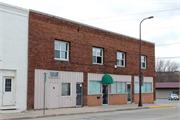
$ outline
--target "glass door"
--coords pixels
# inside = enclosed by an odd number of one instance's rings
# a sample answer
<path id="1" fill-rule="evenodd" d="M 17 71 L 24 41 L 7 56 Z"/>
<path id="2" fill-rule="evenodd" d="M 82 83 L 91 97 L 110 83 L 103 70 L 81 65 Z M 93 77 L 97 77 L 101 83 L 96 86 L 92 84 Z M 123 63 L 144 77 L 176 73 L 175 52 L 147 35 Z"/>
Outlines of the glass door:
<path id="1" fill-rule="evenodd" d="M 131 84 L 129 83 L 127 83 L 127 102 L 130 103 L 131 101 Z"/>
<path id="2" fill-rule="evenodd" d="M 103 90 L 102 91 L 102 104 L 108 104 L 108 85 L 102 85 Z"/>
<path id="3" fill-rule="evenodd" d="M 77 83 L 76 86 L 76 106 L 82 106 L 82 95 L 83 97 L 82 92 L 82 83 Z"/>

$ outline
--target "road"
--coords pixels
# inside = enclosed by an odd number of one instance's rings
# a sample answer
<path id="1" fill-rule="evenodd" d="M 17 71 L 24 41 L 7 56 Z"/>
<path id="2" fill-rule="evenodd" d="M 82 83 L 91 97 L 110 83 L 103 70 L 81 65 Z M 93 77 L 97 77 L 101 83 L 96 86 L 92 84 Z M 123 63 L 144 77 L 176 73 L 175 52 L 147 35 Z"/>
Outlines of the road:
<path id="1" fill-rule="evenodd" d="M 42 118 L 37 118 L 36 120 L 72 120 L 172 120 L 180 120 L 180 102 L 178 101 L 159 100 L 158 100 L 157 99 L 157 103 L 160 104 L 174 105 L 177 107 L 173 108 L 172 107 L 168 108 L 155 108 L 151 109 L 133 110 L 124 111 L 108 112 L 101 113 L 87 114 L 69 115 L 63 116 L 48 117 Z"/>

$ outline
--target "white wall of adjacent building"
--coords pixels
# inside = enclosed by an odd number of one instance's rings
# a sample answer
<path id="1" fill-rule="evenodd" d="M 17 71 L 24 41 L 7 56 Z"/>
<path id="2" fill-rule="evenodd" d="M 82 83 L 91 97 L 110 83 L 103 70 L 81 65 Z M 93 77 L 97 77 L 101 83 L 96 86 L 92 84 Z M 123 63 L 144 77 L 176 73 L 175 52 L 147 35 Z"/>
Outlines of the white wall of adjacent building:
<path id="1" fill-rule="evenodd" d="M 0 2 L 0 112 L 4 109 L 9 109 L 14 108 L 18 110 L 22 111 L 26 110 L 27 104 L 27 79 L 28 57 L 28 21 L 29 13 L 28 9 L 25 9 L 6 4 Z M 9 85 L 12 88 L 4 88 L 6 83 L 6 87 Z"/>

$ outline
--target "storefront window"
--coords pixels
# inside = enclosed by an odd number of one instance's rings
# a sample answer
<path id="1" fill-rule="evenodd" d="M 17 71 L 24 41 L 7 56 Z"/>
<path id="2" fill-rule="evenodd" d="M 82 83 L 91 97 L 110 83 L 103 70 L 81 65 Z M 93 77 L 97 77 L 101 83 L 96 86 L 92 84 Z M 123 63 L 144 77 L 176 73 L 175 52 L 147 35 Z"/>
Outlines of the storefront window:
<path id="1" fill-rule="evenodd" d="M 122 93 L 126 93 L 126 82 L 122 82 Z"/>
<path id="2" fill-rule="evenodd" d="M 114 82 L 113 84 L 112 91 L 113 89 L 113 93 L 126 93 L 126 82 Z"/>
<path id="3" fill-rule="evenodd" d="M 99 81 L 89 81 L 89 94 L 101 94 L 101 82 Z"/>
<path id="4" fill-rule="evenodd" d="M 139 93 L 139 82 L 135 82 L 135 93 Z"/>
<path id="5" fill-rule="evenodd" d="M 152 91 L 152 83 L 146 82 L 145 83 L 144 81 L 143 86 L 141 86 L 141 92 L 144 93 L 151 93 Z M 136 82 L 135 85 L 135 93 L 139 93 L 139 82 Z"/>

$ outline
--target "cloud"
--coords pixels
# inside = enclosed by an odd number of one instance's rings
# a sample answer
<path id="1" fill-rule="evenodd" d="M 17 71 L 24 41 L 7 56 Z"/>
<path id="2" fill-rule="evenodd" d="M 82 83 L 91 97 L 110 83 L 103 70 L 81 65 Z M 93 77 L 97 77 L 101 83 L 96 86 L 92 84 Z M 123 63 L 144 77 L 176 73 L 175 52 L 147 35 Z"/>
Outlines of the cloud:
<path id="1" fill-rule="evenodd" d="M 180 42 L 180 36 L 179 38 L 180 28 L 180 14 L 178 10 L 172 10 L 180 7 L 179 4 L 180 4 L 179 0 L 2 0 L 0 1 L 28 9 L 32 9 L 50 14 L 80 22 L 101 28 L 111 31 L 130 36 L 137 38 L 139 38 L 139 25 L 141 20 L 145 18 L 154 15 L 154 19 L 143 21 L 142 26 L 142 32 L 141 36 L 143 40 L 147 40 L 148 41 L 153 42 L 158 45 L 163 44 L 171 43 Z M 173 45 L 160 47 L 156 47 L 156 56 L 166 57 L 180 56 L 178 51 L 180 51 L 180 47 L 177 43 L 177 45 Z"/>

